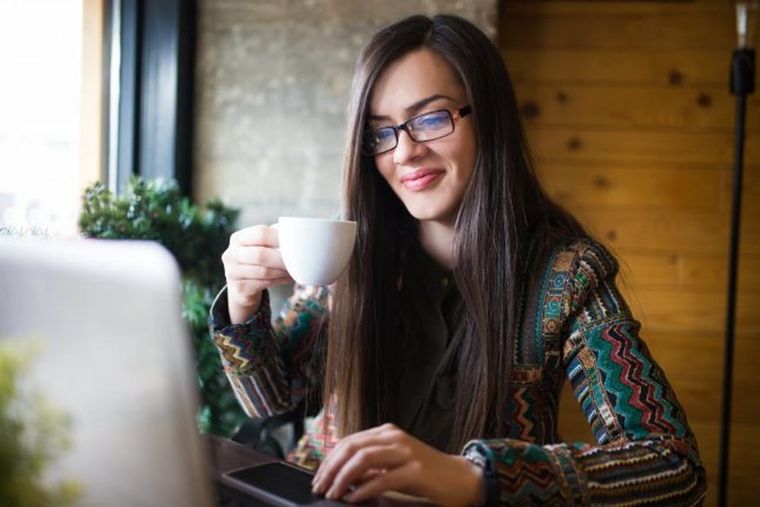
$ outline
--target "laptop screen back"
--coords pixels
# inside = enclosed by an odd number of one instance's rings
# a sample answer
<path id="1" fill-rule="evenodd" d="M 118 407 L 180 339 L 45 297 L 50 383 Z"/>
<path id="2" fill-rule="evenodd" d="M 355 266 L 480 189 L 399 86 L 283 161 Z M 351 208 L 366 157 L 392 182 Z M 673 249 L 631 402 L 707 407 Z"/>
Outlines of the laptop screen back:
<path id="1" fill-rule="evenodd" d="M 200 441 L 196 431 L 197 386 L 189 336 L 180 315 L 180 283 L 178 269 L 169 253 L 154 243 L 90 240 L 4 240 L 0 241 L 0 340 L 12 347 L 36 349 L 27 381 L 57 409 L 70 416 L 73 448 L 52 465 L 52 479 L 73 479 L 85 487 L 81 505 L 182 506 L 211 506 L 211 490 Z"/>

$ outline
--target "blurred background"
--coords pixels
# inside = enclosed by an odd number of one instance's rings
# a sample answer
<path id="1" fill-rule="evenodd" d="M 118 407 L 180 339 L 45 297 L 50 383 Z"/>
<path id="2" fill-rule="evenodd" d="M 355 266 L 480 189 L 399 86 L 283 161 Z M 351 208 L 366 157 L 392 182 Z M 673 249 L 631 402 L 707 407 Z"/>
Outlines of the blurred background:
<path id="1" fill-rule="evenodd" d="M 68 236 L 77 234 L 83 189 L 98 180 L 115 195 L 125 195 L 131 177 L 174 179 L 181 194 L 200 206 L 215 198 L 240 212 L 236 227 L 273 222 L 282 214 L 330 217 L 338 208 L 346 104 L 353 62 L 361 45 L 375 27 L 412 13 L 454 12 L 475 21 L 497 43 L 511 73 L 541 179 L 552 196 L 576 214 L 622 260 L 622 288 L 643 328 L 641 334 L 668 375 L 696 433 L 710 483 L 706 504 L 714 506 L 718 463 L 734 115 L 734 99 L 728 85 L 731 52 L 736 45 L 734 3 L 723 0 L 655 0 L 599 1 L 529 0 L 426 1 L 290 0 L 172 0 L 0 0 L 0 232 L 10 235 Z M 760 368 L 760 174 L 760 103 L 755 93 L 748 101 L 730 464 L 729 505 L 754 504 L 754 480 L 760 473 Z M 594 440 L 569 389 L 562 404 L 562 436 L 569 440 Z"/>

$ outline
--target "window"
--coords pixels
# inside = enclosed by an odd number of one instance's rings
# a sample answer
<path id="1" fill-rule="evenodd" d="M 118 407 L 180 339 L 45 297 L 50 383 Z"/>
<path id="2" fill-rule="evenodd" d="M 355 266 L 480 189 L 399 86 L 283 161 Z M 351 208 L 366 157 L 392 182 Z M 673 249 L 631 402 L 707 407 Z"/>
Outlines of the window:
<path id="1" fill-rule="evenodd" d="M 80 129 L 81 125 L 83 4 L 81 0 L 0 0 L 0 65 L 3 77 L 0 81 L 0 204 L 0 230 L 6 235 L 71 235 L 75 233 L 79 196 L 81 189 Z"/>

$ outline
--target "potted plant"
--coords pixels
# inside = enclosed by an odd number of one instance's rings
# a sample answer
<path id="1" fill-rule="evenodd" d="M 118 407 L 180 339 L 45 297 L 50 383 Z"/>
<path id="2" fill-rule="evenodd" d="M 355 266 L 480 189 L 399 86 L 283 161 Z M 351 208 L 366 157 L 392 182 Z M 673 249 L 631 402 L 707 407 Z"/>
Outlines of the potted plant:
<path id="1" fill-rule="evenodd" d="M 0 505 L 20 507 L 66 506 L 75 505 L 83 491 L 83 485 L 77 481 L 69 479 L 52 483 L 44 477 L 48 466 L 64 455 L 72 447 L 69 435 L 71 422 L 66 413 L 55 406 L 39 391 L 29 385 L 25 376 L 35 355 L 34 347 L 20 347 L 9 340 L 0 343 Z"/>

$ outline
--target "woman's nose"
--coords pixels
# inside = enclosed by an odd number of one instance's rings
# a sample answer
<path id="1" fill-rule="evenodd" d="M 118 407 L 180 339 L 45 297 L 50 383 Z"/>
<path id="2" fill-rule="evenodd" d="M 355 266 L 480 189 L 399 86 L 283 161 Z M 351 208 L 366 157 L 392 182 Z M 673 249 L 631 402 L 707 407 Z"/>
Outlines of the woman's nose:
<path id="1" fill-rule="evenodd" d="M 398 165 L 406 163 L 419 157 L 426 153 L 428 149 L 425 143 L 415 142 L 405 130 L 400 130 L 398 133 L 398 142 L 393 154 L 394 162 Z"/>

